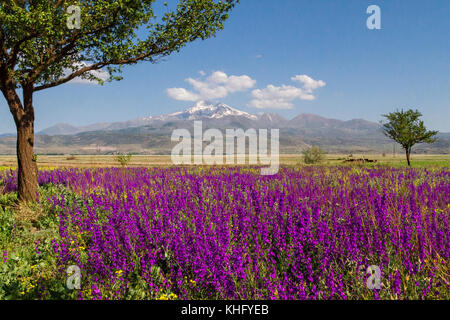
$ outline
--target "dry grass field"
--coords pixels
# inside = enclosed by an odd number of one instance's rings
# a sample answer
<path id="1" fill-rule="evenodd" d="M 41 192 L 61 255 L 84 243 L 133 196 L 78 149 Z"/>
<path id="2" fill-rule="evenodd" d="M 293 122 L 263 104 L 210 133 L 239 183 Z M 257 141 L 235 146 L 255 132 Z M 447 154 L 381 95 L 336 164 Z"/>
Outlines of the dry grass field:
<path id="1" fill-rule="evenodd" d="M 121 166 L 114 156 L 108 155 L 101 155 L 49 156 L 40 155 L 38 158 L 38 164 L 39 168 L 66 168 L 77 167 L 86 168 L 109 167 Z M 147 156 L 139 155 L 133 155 L 128 167 L 141 167 L 172 166 L 173 164 L 170 155 L 151 155 Z M 369 155 L 353 154 L 353 159 L 358 159 L 363 158 L 377 161 L 373 163 L 363 163 L 368 166 L 377 165 L 384 165 L 396 167 L 399 166 L 406 166 L 406 161 L 404 155 L 398 155 L 394 157 L 391 155 L 373 154 Z M 441 167 L 450 167 L 450 155 L 428 155 L 418 154 L 412 156 L 412 167 L 419 167 L 438 166 Z M 328 154 L 322 164 L 329 165 L 349 165 L 362 164 L 359 162 L 345 162 L 349 155 L 344 154 Z M 303 156 L 298 154 L 284 154 L 280 156 L 280 165 L 289 166 L 302 164 Z M 0 168 L 16 168 L 16 156 L 0 156 Z"/>

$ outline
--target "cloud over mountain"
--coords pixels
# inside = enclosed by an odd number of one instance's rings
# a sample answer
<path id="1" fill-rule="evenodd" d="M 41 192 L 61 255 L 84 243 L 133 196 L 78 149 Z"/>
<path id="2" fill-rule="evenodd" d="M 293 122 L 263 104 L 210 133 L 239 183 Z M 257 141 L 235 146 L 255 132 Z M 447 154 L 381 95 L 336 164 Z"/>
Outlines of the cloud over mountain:
<path id="1" fill-rule="evenodd" d="M 233 75 L 229 76 L 225 73 L 221 71 L 216 71 L 204 80 L 200 80 L 191 78 L 185 80 L 192 86 L 192 90 L 188 90 L 184 88 L 171 88 L 167 89 L 168 96 L 176 100 L 187 101 L 211 100 L 225 98 L 230 94 L 236 92 L 249 90 L 255 86 L 256 81 L 246 75 L 237 76 Z"/>

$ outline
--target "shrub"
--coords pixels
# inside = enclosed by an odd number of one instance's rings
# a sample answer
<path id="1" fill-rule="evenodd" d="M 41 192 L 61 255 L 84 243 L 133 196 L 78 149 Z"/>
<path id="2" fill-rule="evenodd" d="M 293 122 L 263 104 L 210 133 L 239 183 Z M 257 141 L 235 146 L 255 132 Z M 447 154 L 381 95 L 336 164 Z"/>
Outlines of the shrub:
<path id="1" fill-rule="evenodd" d="M 304 151 L 303 150 L 304 162 L 307 164 L 314 164 L 322 162 L 324 159 L 324 151 L 318 147 L 316 146 L 314 146 L 310 148 Z"/>
<path id="2" fill-rule="evenodd" d="M 118 156 L 117 154 L 115 158 L 118 163 L 123 167 L 127 166 L 131 160 L 132 156 L 132 154 L 119 154 Z"/>

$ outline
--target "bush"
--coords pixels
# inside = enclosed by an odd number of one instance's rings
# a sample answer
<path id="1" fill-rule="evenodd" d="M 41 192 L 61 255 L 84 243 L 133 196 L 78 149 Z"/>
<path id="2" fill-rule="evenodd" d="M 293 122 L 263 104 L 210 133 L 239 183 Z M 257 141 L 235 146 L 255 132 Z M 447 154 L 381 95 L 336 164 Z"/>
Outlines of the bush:
<path id="1" fill-rule="evenodd" d="M 320 147 L 314 146 L 310 148 L 304 151 L 303 150 L 304 162 L 306 164 L 314 164 L 322 162 L 324 159 L 324 151 L 319 148 Z"/>
<path id="2" fill-rule="evenodd" d="M 131 161 L 132 155 L 130 154 L 120 154 L 115 157 L 115 158 L 118 163 L 123 167 L 127 166 L 130 161 Z"/>

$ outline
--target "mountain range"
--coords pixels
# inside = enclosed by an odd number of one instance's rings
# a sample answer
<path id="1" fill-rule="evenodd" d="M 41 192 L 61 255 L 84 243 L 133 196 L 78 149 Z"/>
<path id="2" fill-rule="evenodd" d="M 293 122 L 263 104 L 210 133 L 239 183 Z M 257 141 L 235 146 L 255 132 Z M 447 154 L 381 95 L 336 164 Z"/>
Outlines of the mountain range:
<path id="1" fill-rule="evenodd" d="M 290 120 L 286 119 L 275 113 L 265 113 L 257 115 L 238 110 L 222 103 L 215 104 L 205 101 L 201 101 L 186 110 L 165 115 L 144 117 L 122 122 L 106 123 L 98 123 L 86 126 L 77 127 L 69 124 L 61 123 L 41 131 L 36 134 L 36 152 L 42 154 L 107 154 L 129 152 L 140 154 L 169 154 L 175 143 L 170 141 L 173 130 L 183 128 L 188 129 L 192 132 L 194 120 L 202 120 L 204 130 L 211 128 L 223 129 L 241 128 L 245 130 L 250 128 L 259 129 L 280 128 L 280 153 L 298 153 L 312 145 L 317 145 L 331 153 L 377 153 L 382 152 L 391 153 L 394 145 L 382 132 L 380 124 L 361 119 L 354 119 L 346 121 L 335 119 L 331 119 L 311 114 L 301 114 Z M 419 153 L 450 153 L 450 133 L 440 133 L 438 142 L 431 145 L 418 145 L 413 149 Z M 15 136 L 0 137 L 0 154 L 13 154 L 15 150 Z"/>
<path id="2" fill-rule="evenodd" d="M 169 122 L 178 121 L 211 120 L 242 120 L 251 122 L 252 121 L 258 121 L 259 117 L 233 108 L 227 105 L 220 103 L 215 105 L 205 101 L 200 101 L 190 108 L 182 111 L 160 116 L 152 116 L 135 119 L 123 122 L 105 123 L 98 123 L 86 126 L 76 127 L 65 123 L 61 123 L 41 131 L 37 134 L 42 135 L 71 135 L 83 132 L 104 130 L 107 131 L 124 129 L 143 126 L 157 125 L 156 126 Z"/>

